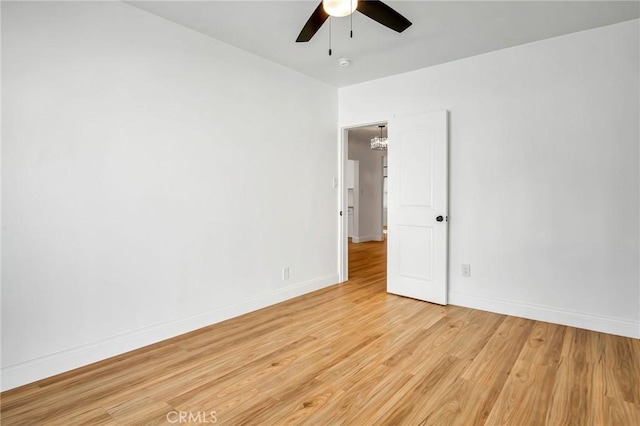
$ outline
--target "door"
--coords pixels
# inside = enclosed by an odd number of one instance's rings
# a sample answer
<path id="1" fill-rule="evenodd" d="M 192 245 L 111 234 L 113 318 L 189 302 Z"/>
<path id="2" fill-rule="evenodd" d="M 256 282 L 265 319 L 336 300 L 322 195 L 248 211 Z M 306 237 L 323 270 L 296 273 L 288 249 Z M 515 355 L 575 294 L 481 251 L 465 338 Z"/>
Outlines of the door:
<path id="1" fill-rule="evenodd" d="M 389 129 L 388 170 L 389 199 L 388 212 L 388 247 L 387 292 L 440 304 L 447 304 L 448 217 L 448 111 L 439 111 L 431 113 L 400 117 L 390 122 Z"/>

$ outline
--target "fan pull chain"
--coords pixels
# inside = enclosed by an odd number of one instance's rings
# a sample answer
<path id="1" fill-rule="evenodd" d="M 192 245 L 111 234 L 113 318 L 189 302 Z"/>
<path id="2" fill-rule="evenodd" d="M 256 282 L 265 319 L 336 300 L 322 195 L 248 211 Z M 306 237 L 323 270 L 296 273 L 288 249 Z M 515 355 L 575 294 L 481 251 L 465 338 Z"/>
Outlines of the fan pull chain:
<path id="1" fill-rule="evenodd" d="M 353 14 L 355 13 L 351 13 L 350 16 L 350 38 L 353 38 Z M 351 9 L 353 9 L 353 0 L 351 0 Z"/>
<path id="2" fill-rule="evenodd" d="M 332 29 L 331 22 L 332 22 L 330 17 L 329 20 L 329 48 L 328 53 L 330 57 L 332 55 L 331 36 L 332 31 L 330 30 Z"/>

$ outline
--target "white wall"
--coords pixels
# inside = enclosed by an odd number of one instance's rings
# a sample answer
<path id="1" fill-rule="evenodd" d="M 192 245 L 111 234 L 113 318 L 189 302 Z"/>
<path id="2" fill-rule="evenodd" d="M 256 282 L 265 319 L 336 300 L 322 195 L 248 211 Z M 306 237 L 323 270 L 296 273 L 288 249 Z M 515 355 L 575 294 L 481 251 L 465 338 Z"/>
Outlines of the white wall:
<path id="1" fill-rule="evenodd" d="M 359 160 L 359 207 L 357 212 L 358 216 L 358 234 L 354 236 L 353 242 L 382 241 L 382 158 L 385 152 L 379 151 L 372 151 L 370 148 L 370 139 L 364 138 L 355 131 L 349 131 L 348 148 L 348 159 Z"/>
<path id="2" fill-rule="evenodd" d="M 339 94 L 340 125 L 346 127 L 387 120 L 395 116 L 443 109 L 450 110 L 450 303 L 630 336 L 640 337 L 639 211 L 639 24 L 636 20 L 511 48 L 450 63 L 340 89 Z M 460 269 L 462 263 L 471 263 L 472 277 L 462 279 Z"/>
<path id="3" fill-rule="evenodd" d="M 166 338 L 337 282 L 337 191 L 331 184 L 337 174 L 337 89 L 119 2 L 2 3 L 2 84 L 3 88 L 2 171 L 2 373 L 4 390 Z M 282 282 L 281 267 L 290 266 L 291 279 Z"/>

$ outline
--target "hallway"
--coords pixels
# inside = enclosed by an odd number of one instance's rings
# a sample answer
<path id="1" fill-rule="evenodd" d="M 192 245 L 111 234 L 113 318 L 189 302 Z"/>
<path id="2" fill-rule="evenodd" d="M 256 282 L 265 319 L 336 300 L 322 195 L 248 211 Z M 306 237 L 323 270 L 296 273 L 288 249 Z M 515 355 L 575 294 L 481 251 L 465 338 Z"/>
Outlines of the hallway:
<path id="1" fill-rule="evenodd" d="M 387 240 L 382 241 L 372 241 L 360 243 L 352 243 L 350 240 L 348 244 L 349 256 L 349 282 L 361 281 L 363 279 L 375 281 L 383 280 L 382 284 L 382 288 L 386 288 L 386 270 Z"/>

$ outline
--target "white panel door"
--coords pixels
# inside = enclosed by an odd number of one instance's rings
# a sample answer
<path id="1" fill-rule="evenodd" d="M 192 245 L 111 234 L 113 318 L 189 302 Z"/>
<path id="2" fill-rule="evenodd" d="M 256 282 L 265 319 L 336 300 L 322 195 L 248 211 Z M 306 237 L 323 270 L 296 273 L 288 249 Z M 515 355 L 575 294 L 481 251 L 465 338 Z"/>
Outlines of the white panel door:
<path id="1" fill-rule="evenodd" d="M 446 110 L 398 118 L 389 122 L 388 174 L 388 247 L 387 292 L 440 304 L 447 304 L 448 219 L 448 115 Z"/>

